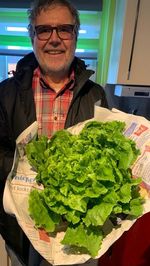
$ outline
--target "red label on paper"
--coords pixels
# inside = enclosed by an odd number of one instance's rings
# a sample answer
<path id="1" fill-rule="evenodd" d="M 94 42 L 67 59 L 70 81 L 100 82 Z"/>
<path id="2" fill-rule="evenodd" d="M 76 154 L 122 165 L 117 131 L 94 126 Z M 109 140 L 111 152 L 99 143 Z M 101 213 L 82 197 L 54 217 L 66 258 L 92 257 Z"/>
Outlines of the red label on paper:
<path id="1" fill-rule="evenodd" d="M 140 126 L 136 132 L 133 133 L 138 136 L 139 136 L 145 131 L 149 128 L 143 125 L 140 125 Z"/>

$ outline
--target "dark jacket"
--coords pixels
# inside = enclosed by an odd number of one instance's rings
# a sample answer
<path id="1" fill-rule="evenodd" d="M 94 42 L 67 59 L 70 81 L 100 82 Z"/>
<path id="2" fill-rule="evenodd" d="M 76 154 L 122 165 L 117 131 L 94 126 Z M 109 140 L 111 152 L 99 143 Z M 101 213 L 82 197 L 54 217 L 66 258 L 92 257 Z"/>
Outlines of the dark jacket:
<path id="1" fill-rule="evenodd" d="M 5 181 L 7 176 L 11 169 L 15 147 L 15 141 L 19 134 L 33 122 L 36 120 L 36 114 L 32 86 L 33 71 L 38 65 L 38 64 L 33 53 L 30 53 L 18 62 L 15 73 L 13 77 L 3 81 L 0 85 L 0 198 L 0 232 L 6 242 L 26 263 L 28 255 L 28 250 L 29 242 L 18 225 L 14 217 L 11 216 L 4 213 L 2 205 L 2 198 Z M 107 103 L 104 92 L 101 86 L 88 79 L 94 72 L 91 70 L 87 70 L 83 61 L 75 57 L 73 62 L 73 66 L 75 73 L 75 86 L 73 90 L 73 97 L 67 116 L 65 124 L 65 129 L 77 123 L 93 117 L 94 111 L 94 105 L 96 101 L 101 100 L 101 106 L 107 107 Z"/>

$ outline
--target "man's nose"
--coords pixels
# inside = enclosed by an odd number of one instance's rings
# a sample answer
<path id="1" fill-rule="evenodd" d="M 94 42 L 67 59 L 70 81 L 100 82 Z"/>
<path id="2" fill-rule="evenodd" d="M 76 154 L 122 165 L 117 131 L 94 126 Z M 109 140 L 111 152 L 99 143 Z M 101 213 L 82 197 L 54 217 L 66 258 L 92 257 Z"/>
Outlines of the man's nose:
<path id="1" fill-rule="evenodd" d="M 49 39 L 49 42 L 59 42 L 57 43 L 61 42 L 61 39 L 60 39 L 58 34 L 56 30 L 57 29 L 53 29 L 51 36 Z"/>

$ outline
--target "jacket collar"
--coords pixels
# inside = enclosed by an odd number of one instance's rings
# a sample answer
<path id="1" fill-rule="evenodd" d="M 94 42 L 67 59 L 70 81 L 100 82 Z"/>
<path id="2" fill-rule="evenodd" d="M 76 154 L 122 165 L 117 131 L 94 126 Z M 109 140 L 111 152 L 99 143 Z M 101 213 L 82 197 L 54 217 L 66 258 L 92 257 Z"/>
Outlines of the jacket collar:
<path id="1" fill-rule="evenodd" d="M 38 63 L 33 52 L 31 52 L 24 57 L 18 61 L 16 68 L 16 73 L 24 72 L 24 71 L 28 69 L 32 70 L 32 73 L 38 65 Z M 95 72 L 93 70 L 88 72 L 86 68 L 88 66 L 86 66 L 84 61 L 75 56 L 73 61 L 72 64 L 71 69 L 73 66 L 73 68 L 75 72 L 75 76 L 80 77 L 83 72 L 87 71 L 89 79 L 89 75 L 91 75 Z"/>
<path id="2" fill-rule="evenodd" d="M 16 67 L 16 71 L 14 75 L 14 79 L 16 76 L 17 82 L 19 79 L 22 85 L 22 89 L 25 90 L 31 88 L 33 73 L 33 71 L 37 68 L 38 64 L 38 63 L 33 52 L 30 53 L 24 57 L 19 61 L 18 62 Z M 72 63 L 71 69 L 72 68 L 74 69 L 75 77 L 75 86 L 74 88 L 75 94 L 76 96 L 85 83 L 90 77 L 94 72 L 93 70 L 90 70 L 86 68 L 85 62 L 77 57 L 75 57 Z M 26 81 L 27 82 L 22 82 L 22 79 Z"/>

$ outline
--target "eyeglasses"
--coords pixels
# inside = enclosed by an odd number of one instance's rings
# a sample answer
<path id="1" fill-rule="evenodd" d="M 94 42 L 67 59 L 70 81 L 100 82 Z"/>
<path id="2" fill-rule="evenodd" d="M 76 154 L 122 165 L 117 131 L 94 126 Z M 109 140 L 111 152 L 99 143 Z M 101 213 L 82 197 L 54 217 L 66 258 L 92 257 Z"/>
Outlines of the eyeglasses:
<path id="1" fill-rule="evenodd" d="M 35 34 L 39 40 L 45 40 L 45 41 L 51 38 L 51 36 L 54 30 L 56 30 L 56 32 L 59 38 L 63 40 L 69 40 L 73 39 L 73 34 L 75 29 L 75 25 L 69 24 L 62 24 L 64 25 L 59 25 L 55 27 L 53 27 L 49 25 L 41 25 L 35 26 Z"/>

